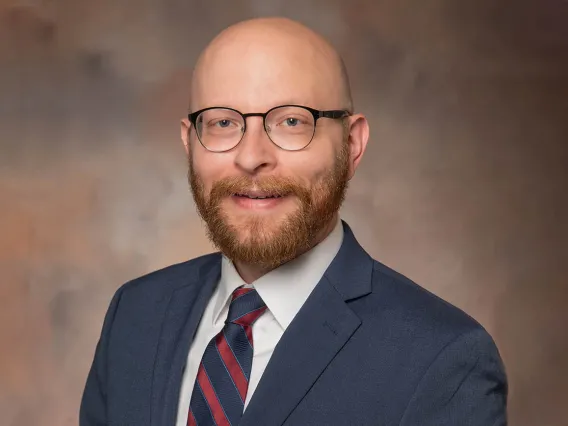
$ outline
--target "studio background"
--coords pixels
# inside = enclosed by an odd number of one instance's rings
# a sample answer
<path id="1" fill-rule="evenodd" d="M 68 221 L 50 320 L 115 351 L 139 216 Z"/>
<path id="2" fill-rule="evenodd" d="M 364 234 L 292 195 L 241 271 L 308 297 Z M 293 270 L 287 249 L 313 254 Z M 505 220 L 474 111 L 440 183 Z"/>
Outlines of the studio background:
<path id="1" fill-rule="evenodd" d="M 199 1 L 179 0 L 0 0 L 0 424 L 8 426 L 76 426 L 79 401 L 103 318 L 113 292 L 125 281 L 162 267 L 212 251 L 188 191 L 185 156 L 179 136 L 179 120 L 186 112 L 191 68 L 200 50 L 221 29 L 239 20 L 257 16 L 280 15 L 298 19 L 328 37 L 342 53 L 350 72 L 356 109 L 367 114 L 371 125 L 371 140 L 342 212 L 368 253 L 473 315 L 492 333 L 504 358 L 510 382 L 510 424 L 514 426 L 568 426 L 568 281 L 566 277 L 568 258 L 568 3 L 563 0 L 270 0 Z"/>

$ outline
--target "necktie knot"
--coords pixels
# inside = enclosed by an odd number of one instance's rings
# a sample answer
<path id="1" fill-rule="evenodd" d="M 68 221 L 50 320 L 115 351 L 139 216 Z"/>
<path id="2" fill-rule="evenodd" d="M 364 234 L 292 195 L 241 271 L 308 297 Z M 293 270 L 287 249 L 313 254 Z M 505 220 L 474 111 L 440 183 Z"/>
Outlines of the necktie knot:
<path id="1" fill-rule="evenodd" d="M 239 287 L 233 292 L 229 309 L 229 313 L 227 318 L 226 323 L 234 323 L 245 327 L 250 326 L 264 313 L 267 308 L 257 291 L 253 288 Z"/>

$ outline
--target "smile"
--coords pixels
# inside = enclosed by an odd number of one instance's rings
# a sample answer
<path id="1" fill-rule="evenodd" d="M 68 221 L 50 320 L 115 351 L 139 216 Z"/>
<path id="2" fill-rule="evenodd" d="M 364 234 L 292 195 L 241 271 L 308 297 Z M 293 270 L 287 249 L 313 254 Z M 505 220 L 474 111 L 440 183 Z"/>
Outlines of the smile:
<path id="1" fill-rule="evenodd" d="M 263 199 L 280 198 L 284 196 L 280 195 L 261 195 L 243 194 L 237 193 L 232 195 L 234 195 L 234 196 L 247 198 L 252 199 Z"/>
<path id="2" fill-rule="evenodd" d="M 270 211 L 285 202 L 288 197 L 284 194 L 274 194 L 264 193 L 249 192 L 245 193 L 234 193 L 231 198 L 237 207 L 247 210 L 253 210 L 258 211 L 262 210 L 266 211 Z"/>

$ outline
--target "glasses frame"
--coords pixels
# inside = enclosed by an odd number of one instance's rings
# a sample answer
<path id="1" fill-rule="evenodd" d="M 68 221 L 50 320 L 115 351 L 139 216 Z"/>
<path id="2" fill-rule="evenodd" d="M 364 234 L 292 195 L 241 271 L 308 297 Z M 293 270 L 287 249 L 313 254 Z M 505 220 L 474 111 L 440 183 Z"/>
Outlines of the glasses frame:
<path id="1" fill-rule="evenodd" d="M 247 129 L 247 117 L 262 117 L 263 121 L 263 127 L 270 141 L 279 148 L 286 151 L 299 151 L 308 147 L 311 143 L 314 137 L 318 119 L 323 118 L 338 119 L 342 119 L 352 115 L 351 111 L 345 110 L 317 110 L 308 106 L 291 104 L 275 106 L 264 113 L 243 113 L 233 108 L 218 106 L 208 107 L 188 114 L 188 118 L 196 132 L 197 137 L 201 145 L 208 151 L 217 153 L 226 152 L 236 148 L 240 144 L 243 139 Z M 313 132 L 308 143 L 301 148 L 295 149 L 287 149 L 282 147 L 271 138 L 266 126 L 266 118 L 272 111 L 284 107 L 295 107 L 304 109 L 311 113 L 314 119 L 314 125 Z M 241 138 L 235 145 L 230 148 L 222 150 L 213 150 L 207 147 L 202 141 L 197 128 L 197 120 L 200 114 L 210 109 L 223 109 L 232 111 L 238 114 L 242 117 L 244 125 L 241 132 Z"/>

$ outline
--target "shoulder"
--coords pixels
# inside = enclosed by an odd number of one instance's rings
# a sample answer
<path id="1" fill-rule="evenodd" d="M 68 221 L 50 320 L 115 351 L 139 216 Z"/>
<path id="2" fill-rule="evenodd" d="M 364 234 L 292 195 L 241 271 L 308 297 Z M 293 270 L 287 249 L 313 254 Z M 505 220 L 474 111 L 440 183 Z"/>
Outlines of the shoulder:
<path id="1" fill-rule="evenodd" d="M 220 271 L 221 255 L 217 253 L 211 253 L 183 262 L 168 266 L 133 279 L 121 285 L 115 292 L 106 313 L 104 323 L 104 329 L 110 328 L 111 324 L 116 323 L 116 318 L 124 318 L 127 324 L 131 324 L 137 320 L 145 323 L 162 314 L 170 299 L 172 293 L 178 289 L 183 288 L 190 294 L 194 291 L 198 292 L 207 278 L 215 271 Z"/>
<path id="2" fill-rule="evenodd" d="M 412 394 L 400 425 L 418 425 L 427 411 L 437 424 L 467 424 L 464 407 L 475 408 L 475 421 L 481 424 L 502 424 L 496 419 L 505 419 L 508 388 L 506 369 L 494 339 L 480 323 L 462 310 L 432 293 L 401 274 L 375 261 L 373 272 L 373 291 L 371 295 L 389 305 L 387 316 L 390 318 L 391 336 L 390 342 L 395 341 L 391 348 L 383 345 L 383 350 L 390 351 L 392 358 L 388 360 L 390 364 L 401 368 L 405 375 L 407 390 Z M 382 343 L 386 341 L 383 335 L 374 340 Z M 453 420 L 449 422 L 450 413 Z M 453 417 L 457 412 L 459 417 Z"/>
<path id="3" fill-rule="evenodd" d="M 354 307 L 368 333 L 369 338 L 383 343 L 390 342 L 397 348 L 404 348 L 405 356 L 415 359 L 422 358 L 424 362 L 432 361 L 440 351 L 449 346 L 466 350 L 483 350 L 482 347 L 494 344 L 491 336 L 479 322 L 461 309 L 434 294 L 405 276 L 375 260 L 373 260 L 372 289 L 370 294 L 359 300 L 353 301 Z"/>
<path id="4" fill-rule="evenodd" d="M 216 268 L 220 268 L 220 264 L 221 256 L 219 252 L 208 254 L 183 262 L 167 266 L 136 278 L 129 281 L 120 286 L 116 293 L 115 297 L 119 296 L 124 297 L 155 298 L 167 294 L 176 289 L 200 281 L 200 277 L 204 277 Z"/>
<path id="5" fill-rule="evenodd" d="M 348 302 L 350 306 L 361 321 L 360 335 L 365 343 L 364 348 L 359 349 L 367 352 L 370 358 L 383 365 L 389 365 L 392 371 L 405 375 L 408 389 L 414 388 L 430 368 L 435 365 L 444 370 L 453 365 L 457 368 L 465 366 L 471 367 L 477 364 L 485 368 L 489 366 L 502 377 L 504 369 L 497 347 L 492 337 L 484 327 L 467 313 L 417 284 L 410 279 L 373 259 L 371 292 L 365 296 Z"/>
<path id="6" fill-rule="evenodd" d="M 390 305 L 390 313 L 400 320 L 410 324 L 420 325 L 425 328 L 432 328 L 440 332 L 457 333 L 468 330 L 482 328 L 479 322 L 461 309 L 445 300 L 398 272 L 375 260 L 373 264 L 372 292 L 375 297 Z"/>

